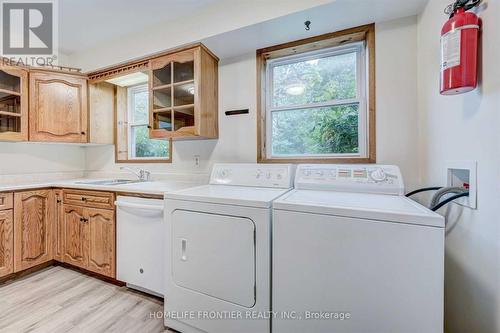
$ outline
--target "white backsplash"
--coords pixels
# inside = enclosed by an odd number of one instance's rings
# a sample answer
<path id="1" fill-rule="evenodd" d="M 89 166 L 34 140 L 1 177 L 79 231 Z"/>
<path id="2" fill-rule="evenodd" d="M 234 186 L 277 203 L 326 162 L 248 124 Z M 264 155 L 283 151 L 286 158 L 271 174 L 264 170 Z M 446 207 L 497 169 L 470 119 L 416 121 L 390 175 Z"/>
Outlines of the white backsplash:
<path id="1" fill-rule="evenodd" d="M 15 184 L 24 184 L 46 182 L 83 178 L 85 176 L 83 171 L 75 171 L 71 172 L 56 172 L 34 173 L 12 174 L 4 174 L 0 175 L 0 184 L 4 185 Z"/>
<path id="2" fill-rule="evenodd" d="M 179 173 L 151 172 L 151 180 L 156 181 L 166 181 L 170 180 L 185 181 L 190 181 L 200 183 L 208 183 L 210 175 L 205 173 Z M 84 173 L 84 178 L 101 179 L 138 179 L 132 172 L 126 171 L 114 172 L 116 171 L 88 171 Z"/>

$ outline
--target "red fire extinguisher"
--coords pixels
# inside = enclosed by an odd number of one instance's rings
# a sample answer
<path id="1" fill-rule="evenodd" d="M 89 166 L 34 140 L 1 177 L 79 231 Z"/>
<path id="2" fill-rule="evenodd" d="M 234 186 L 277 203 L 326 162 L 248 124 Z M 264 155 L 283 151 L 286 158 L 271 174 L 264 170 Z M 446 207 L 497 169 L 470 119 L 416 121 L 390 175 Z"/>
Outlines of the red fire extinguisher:
<path id="1" fill-rule="evenodd" d="M 451 16 L 444 25 L 441 32 L 441 78 L 440 93 L 444 95 L 452 95 L 464 93 L 473 90 L 477 87 L 478 57 L 478 46 L 479 32 L 481 23 L 479 18 L 475 13 L 468 11 L 479 4 L 481 0 L 457 0 L 444 11 Z"/>

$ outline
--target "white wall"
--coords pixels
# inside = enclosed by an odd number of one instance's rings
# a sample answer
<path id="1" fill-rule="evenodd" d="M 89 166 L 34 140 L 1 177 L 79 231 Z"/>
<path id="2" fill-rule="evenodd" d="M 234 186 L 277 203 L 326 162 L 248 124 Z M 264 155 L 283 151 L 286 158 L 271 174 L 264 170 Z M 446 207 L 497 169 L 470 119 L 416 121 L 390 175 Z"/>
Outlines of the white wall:
<path id="1" fill-rule="evenodd" d="M 418 89 L 421 165 L 423 185 L 445 185 L 445 169 L 447 160 L 475 160 L 478 164 L 478 210 L 462 209 L 455 205 L 448 213 L 445 272 L 445 320 L 448 333 L 463 332 L 500 332 L 500 255 L 499 251 L 500 231 L 499 196 L 500 136 L 500 50 L 499 36 L 500 30 L 500 2 L 496 0 L 485 1 L 480 12 L 483 21 L 482 38 L 482 56 L 481 85 L 476 91 L 459 96 L 447 97 L 439 95 L 440 46 L 439 39 L 441 26 L 448 19 L 441 13 L 450 0 L 430 0 L 418 21 Z"/>
<path id="2" fill-rule="evenodd" d="M 188 172 L 203 173 L 209 172 L 212 162 L 256 162 L 256 119 L 255 115 L 256 97 L 256 71 L 255 54 L 251 53 L 235 58 L 221 61 L 219 68 L 219 140 L 175 141 L 173 145 L 173 164 L 164 163 L 158 164 L 152 163 L 141 166 L 155 172 L 165 172 L 184 173 Z M 104 146 L 87 148 L 87 171 L 117 171 L 122 164 L 114 164 L 114 147 Z M 228 116 L 224 115 L 224 110 L 250 108 L 250 115 Z M 195 154 L 200 157 L 200 167 L 195 166 Z M 131 166 L 139 166 L 135 164 Z"/>
<path id="3" fill-rule="evenodd" d="M 416 88 L 416 16 L 382 23 L 376 25 L 377 107 L 377 145 L 378 163 L 391 163 L 400 165 L 409 187 L 413 188 L 418 181 L 417 158 L 417 130 L 415 125 L 417 117 Z M 158 172 L 207 172 L 213 162 L 256 162 L 256 72 L 255 55 L 253 52 L 239 57 L 221 61 L 219 68 L 219 118 L 220 140 L 174 142 L 173 164 L 149 164 L 142 167 Z M 87 148 L 87 169 L 93 171 L 117 171 L 120 165 L 115 165 L 112 147 Z M 250 115 L 226 116 L 223 111 L 240 108 L 250 108 Z M 194 155 L 199 155 L 202 163 L 198 169 L 194 165 Z"/>
<path id="4" fill-rule="evenodd" d="M 94 48 L 71 55 L 72 66 L 82 68 L 86 71 L 104 67 L 175 47 L 253 24 L 328 3 L 334 0 L 237 0 L 218 0 L 209 6 L 188 16 L 183 16 L 176 20 L 167 21 L 140 31 L 132 35 L 124 36 L 115 40 L 107 42 Z"/>
<path id="5" fill-rule="evenodd" d="M 413 16 L 376 25 L 376 72 L 377 121 L 377 163 L 398 164 L 402 171 L 407 189 L 414 189 L 419 182 L 418 164 L 417 117 L 417 70 L 416 17 Z"/>
<path id="6" fill-rule="evenodd" d="M 20 143 L 12 143 L 0 142 L 0 175 L 35 173 L 53 173 L 83 171 L 85 168 L 85 150 L 77 146 L 56 144 Z"/>

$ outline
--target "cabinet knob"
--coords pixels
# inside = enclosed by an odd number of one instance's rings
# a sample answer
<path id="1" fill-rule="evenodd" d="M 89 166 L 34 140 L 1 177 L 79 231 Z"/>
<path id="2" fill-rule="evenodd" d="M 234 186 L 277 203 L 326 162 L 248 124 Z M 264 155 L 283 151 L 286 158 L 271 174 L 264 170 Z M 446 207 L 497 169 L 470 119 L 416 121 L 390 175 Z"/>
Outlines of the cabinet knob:
<path id="1" fill-rule="evenodd" d="M 149 129 L 151 129 L 153 128 L 149 125 L 147 125 L 148 130 Z"/>
<path id="2" fill-rule="evenodd" d="M 58 200 L 57 198 L 56 203 L 61 203 L 62 202 L 59 198 Z"/>
<path id="3" fill-rule="evenodd" d="M 81 135 L 85 135 L 86 133 L 87 132 L 83 131 L 82 130 Z"/>

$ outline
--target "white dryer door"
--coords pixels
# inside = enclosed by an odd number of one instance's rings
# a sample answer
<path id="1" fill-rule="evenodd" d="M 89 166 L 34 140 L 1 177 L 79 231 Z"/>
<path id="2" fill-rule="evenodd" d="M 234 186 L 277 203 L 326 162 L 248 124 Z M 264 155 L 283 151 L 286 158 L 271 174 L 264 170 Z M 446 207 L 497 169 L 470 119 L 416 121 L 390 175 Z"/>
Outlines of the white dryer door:
<path id="1" fill-rule="evenodd" d="M 172 271 L 174 284 L 216 298 L 247 307 L 252 307 L 255 303 L 255 225 L 251 219 L 246 218 L 181 210 L 175 210 L 172 216 Z"/>

